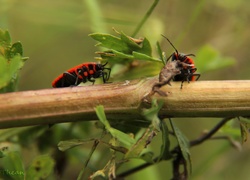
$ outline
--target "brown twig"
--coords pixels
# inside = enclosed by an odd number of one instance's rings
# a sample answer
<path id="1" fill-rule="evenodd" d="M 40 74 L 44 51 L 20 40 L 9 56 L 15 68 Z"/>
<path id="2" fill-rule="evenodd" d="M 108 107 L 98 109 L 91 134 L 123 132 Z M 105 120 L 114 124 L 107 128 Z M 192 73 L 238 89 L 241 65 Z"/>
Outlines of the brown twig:
<path id="1" fill-rule="evenodd" d="M 198 138 L 194 140 L 190 141 L 190 143 L 189 143 L 191 147 L 194 146 L 198 145 L 202 143 L 206 140 L 210 138 L 226 123 L 234 117 L 227 117 L 223 119 L 217 124 L 216 125 L 216 126 L 212 128 L 209 132 Z"/>

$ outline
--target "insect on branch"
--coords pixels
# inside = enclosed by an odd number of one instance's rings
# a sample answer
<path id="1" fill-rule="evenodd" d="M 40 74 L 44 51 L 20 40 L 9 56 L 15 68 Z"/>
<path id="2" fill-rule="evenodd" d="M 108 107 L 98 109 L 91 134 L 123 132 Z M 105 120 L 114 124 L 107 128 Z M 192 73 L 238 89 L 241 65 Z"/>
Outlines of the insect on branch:
<path id="1" fill-rule="evenodd" d="M 171 84 L 170 82 L 176 75 L 181 74 L 183 68 L 184 69 L 192 68 L 193 66 L 192 64 L 188 64 L 180 61 L 179 60 L 175 60 L 173 61 L 168 61 L 168 63 L 164 66 L 160 72 L 159 77 L 159 82 L 155 83 L 152 88 L 152 91 L 148 94 L 146 98 L 147 100 L 153 95 L 156 93 L 157 93 L 161 96 L 167 96 L 167 93 L 160 90 L 161 87 L 167 84 L 171 86 Z"/>

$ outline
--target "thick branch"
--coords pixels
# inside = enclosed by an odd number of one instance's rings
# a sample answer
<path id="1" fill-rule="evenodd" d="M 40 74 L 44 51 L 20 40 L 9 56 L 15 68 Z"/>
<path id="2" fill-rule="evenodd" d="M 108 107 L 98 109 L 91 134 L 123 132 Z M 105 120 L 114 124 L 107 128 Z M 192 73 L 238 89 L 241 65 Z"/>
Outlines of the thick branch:
<path id="1" fill-rule="evenodd" d="M 150 105 L 141 100 L 151 91 L 153 84 L 157 82 L 159 78 L 155 77 L 149 79 L 130 81 L 100 85 L 54 89 L 49 89 L 33 91 L 19 92 L 0 94 L 0 128 L 45 124 L 49 124 L 67 122 L 96 120 L 97 118 L 94 109 L 97 105 L 103 105 L 108 119 L 111 120 L 127 120 L 144 119 L 141 115 L 141 109 Z M 250 81 L 196 81 L 198 82 L 184 83 L 183 89 L 180 89 L 180 82 L 171 82 L 172 86 L 166 85 L 160 89 L 169 95 L 164 98 L 156 94 L 151 98 L 162 98 L 165 102 L 160 115 L 168 117 L 221 117 L 244 116 L 250 116 Z"/>

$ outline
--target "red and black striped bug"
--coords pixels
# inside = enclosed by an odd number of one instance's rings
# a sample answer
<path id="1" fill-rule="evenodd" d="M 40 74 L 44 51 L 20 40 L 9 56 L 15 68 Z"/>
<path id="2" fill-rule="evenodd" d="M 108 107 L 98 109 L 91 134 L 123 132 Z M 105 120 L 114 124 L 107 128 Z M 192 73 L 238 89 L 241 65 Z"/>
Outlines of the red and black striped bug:
<path id="1" fill-rule="evenodd" d="M 194 64 L 194 62 L 192 58 L 188 57 L 189 56 L 196 56 L 193 54 L 187 54 L 179 53 L 178 51 L 168 38 L 166 36 L 162 35 L 170 44 L 175 50 L 175 52 L 171 55 L 170 56 L 167 60 L 168 61 L 171 57 L 171 61 L 179 60 L 184 63 L 191 65 L 193 66 L 183 66 L 181 69 L 181 74 L 179 74 L 173 77 L 173 81 L 182 81 L 181 88 L 182 90 L 183 83 L 184 81 L 188 81 L 188 84 L 191 81 L 196 81 L 200 78 L 200 74 L 196 73 L 195 73 L 197 69 Z"/>
<path id="2" fill-rule="evenodd" d="M 103 83 L 106 83 L 109 79 L 111 70 L 110 68 L 106 68 L 104 67 L 108 64 L 107 63 L 103 64 L 104 65 L 93 62 L 88 62 L 81 64 L 70 69 L 65 72 L 57 77 L 52 83 L 52 86 L 55 88 L 68 87 L 72 86 L 76 86 L 80 84 L 81 82 L 85 83 L 88 81 L 92 82 L 93 84 L 95 83 L 95 79 L 98 78 L 102 77 L 103 79 Z M 107 72 L 103 71 L 106 70 L 107 70 Z"/>

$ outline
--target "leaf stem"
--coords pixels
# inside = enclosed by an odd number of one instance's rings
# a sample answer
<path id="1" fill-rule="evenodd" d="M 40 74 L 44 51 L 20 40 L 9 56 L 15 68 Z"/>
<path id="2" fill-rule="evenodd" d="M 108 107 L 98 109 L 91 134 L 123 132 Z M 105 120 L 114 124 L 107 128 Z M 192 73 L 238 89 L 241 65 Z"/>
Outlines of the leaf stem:
<path id="1" fill-rule="evenodd" d="M 190 146 L 194 146 L 198 145 L 202 143 L 206 140 L 212 137 L 223 125 L 233 118 L 234 117 L 228 117 L 224 118 L 213 128 L 207 133 L 201 137 L 197 139 L 190 141 Z"/>
<path id="2" fill-rule="evenodd" d="M 135 37 L 144 24 L 151 14 L 157 5 L 159 1 L 160 0 L 155 0 L 153 4 L 152 4 L 150 8 L 145 15 L 141 21 L 136 28 L 132 35 L 132 37 Z"/>

